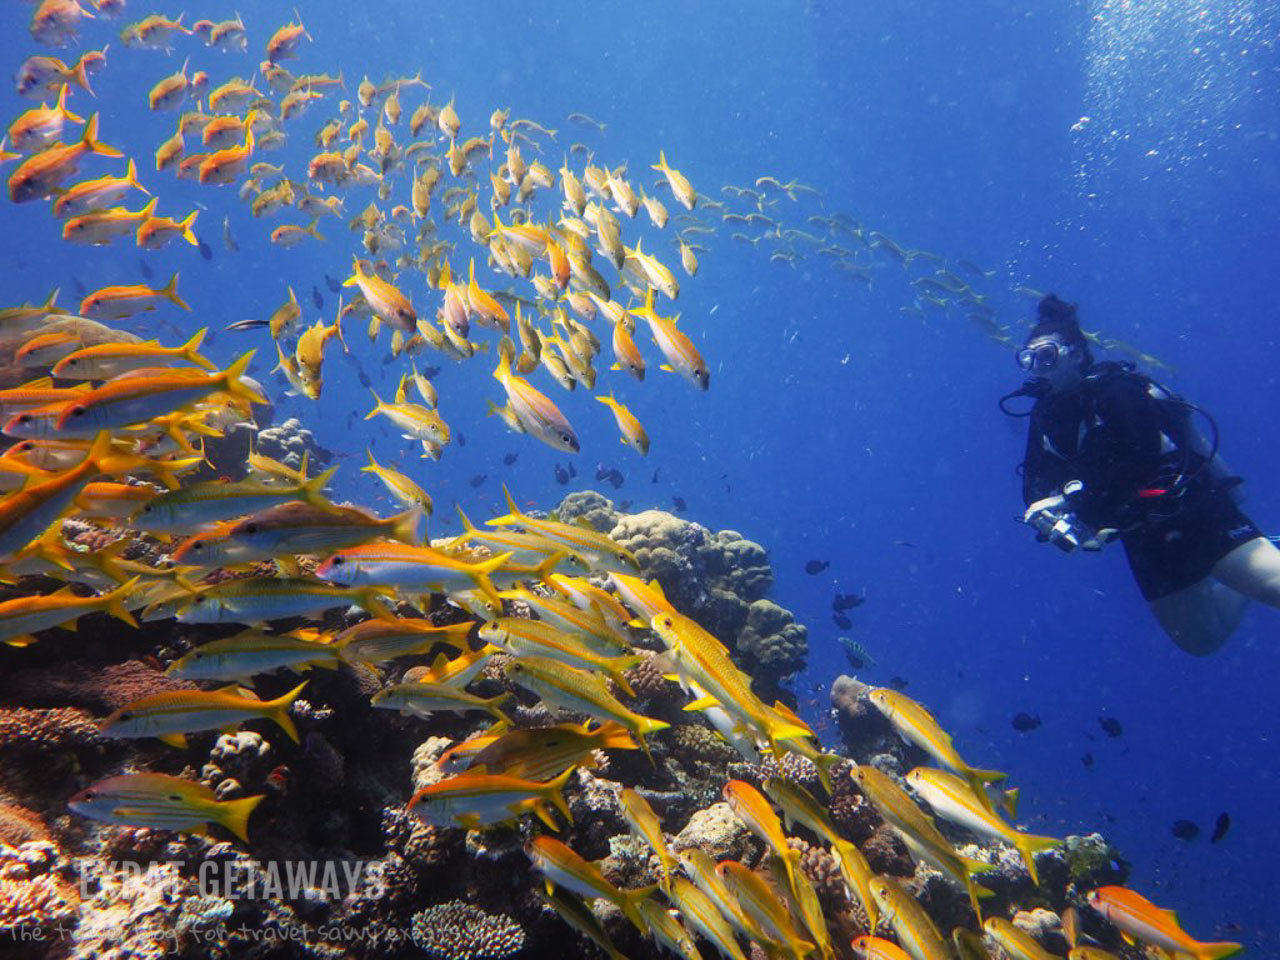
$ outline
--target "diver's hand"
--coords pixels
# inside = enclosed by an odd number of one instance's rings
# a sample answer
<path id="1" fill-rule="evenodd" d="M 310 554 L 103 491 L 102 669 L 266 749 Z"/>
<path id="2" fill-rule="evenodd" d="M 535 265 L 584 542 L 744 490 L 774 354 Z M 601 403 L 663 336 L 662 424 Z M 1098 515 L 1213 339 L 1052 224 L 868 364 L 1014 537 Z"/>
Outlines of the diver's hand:
<path id="1" fill-rule="evenodd" d="M 1059 494 L 1032 503 L 1024 513 L 1023 522 L 1038 529 L 1046 525 L 1051 526 L 1057 518 L 1056 514 L 1066 505 L 1066 496 Z M 1054 515 L 1051 520 L 1050 515 Z"/>

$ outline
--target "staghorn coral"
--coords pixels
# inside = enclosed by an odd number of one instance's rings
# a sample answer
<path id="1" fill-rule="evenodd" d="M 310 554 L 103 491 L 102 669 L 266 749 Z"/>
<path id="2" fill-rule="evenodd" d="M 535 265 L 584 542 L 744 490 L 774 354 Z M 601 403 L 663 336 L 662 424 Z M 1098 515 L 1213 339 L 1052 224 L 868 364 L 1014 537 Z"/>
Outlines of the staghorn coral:
<path id="1" fill-rule="evenodd" d="M 517 953 L 524 947 L 525 935 L 523 928 L 508 916 L 488 913 L 459 899 L 427 908 L 414 916 L 411 929 L 414 942 L 425 954 L 438 960 L 501 960 Z"/>
<path id="2" fill-rule="evenodd" d="M 0 752 L 10 756 L 16 753 L 43 753 L 90 745 L 100 741 L 98 723 L 83 710 L 67 707 L 52 709 L 32 709 L 20 708 L 0 709 Z"/>
<path id="3" fill-rule="evenodd" d="M 779 678 L 793 675 L 804 668 L 808 654 L 807 630 L 804 626 L 796 623 L 791 613 L 770 600 L 760 599 L 753 602 L 748 609 L 747 621 L 738 637 L 737 646 L 743 656 L 748 672 L 758 672 Z"/>

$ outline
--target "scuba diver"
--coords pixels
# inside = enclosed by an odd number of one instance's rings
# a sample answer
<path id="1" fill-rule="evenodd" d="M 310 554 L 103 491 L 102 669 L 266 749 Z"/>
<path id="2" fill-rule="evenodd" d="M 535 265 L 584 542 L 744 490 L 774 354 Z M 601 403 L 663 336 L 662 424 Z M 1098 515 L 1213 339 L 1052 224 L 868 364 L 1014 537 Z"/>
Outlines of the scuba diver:
<path id="1" fill-rule="evenodd" d="M 1240 478 L 1230 476 L 1219 458 L 1217 428 L 1210 416 L 1125 363 L 1094 361 L 1089 344 L 1078 323 L 1076 306 L 1050 294 L 1038 304 L 1037 321 L 1015 358 L 1029 378 L 1020 389 L 1000 399 L 1005 414 L 1029 417 L 1028 443 L 1020 469 L 1026 511 L 1021 520 L 1036 529 L 1038 538 L 1066 550 L 1097 550 L 1113 538 L 1121 541 L 1137 585 L 1161 627 L 1183 651 L 1200 656 L 1215 652 L 1237 628 L 1250 599 L 1280 607 L 1280 551 L 1237 506 Z M 1031 410 L 1018 414 L 1006 407 L 1009 399 L 1026 396 L 1036 400 Z M 1193 419 L 1197 414 L 1209 425 L 1207 441 Z"/>

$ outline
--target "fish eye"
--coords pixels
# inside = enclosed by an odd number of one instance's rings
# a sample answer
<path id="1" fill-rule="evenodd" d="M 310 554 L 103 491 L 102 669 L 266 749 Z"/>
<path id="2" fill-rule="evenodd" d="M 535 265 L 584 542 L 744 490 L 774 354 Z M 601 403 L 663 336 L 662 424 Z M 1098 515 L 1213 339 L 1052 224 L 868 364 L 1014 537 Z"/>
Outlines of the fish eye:
<path id="1" fill-rule="evenodd" d="M 258 525 L 255 523 L 248 523 L 245 528 L 245 532 L 251 534 L 258 532 Z"/>
<path id="2" fill-rule="evenodd" d="M 193 605 L 200 605 L 205 603 L 205 596 L 197 596 L 192 601 Z"/>
<path id="3" fill-rule="evenodd" d="M 86 412 L 86 408 L 80 405 L 72 407 L 70 411 L 72 415 L 78 417 L 83 416 Z"/>
<path id="4" fill-rule="evenodd" d="M 193 659 L 199 660 L 203 658 L 203 653 L 198 651 L 193 653 Z"/>
<path id="5" fill-rule="evenodd" d="M 33 417 L 29 414 L 23 413 L 18 418 L 18 423 L 28 423 L 32 422 Z"/>
<path id="6" fill-rule="evenodd" d="M 132 718 L 133 714 L 129 712 L 124 712 L 120 714 L 119 720 L 127 720 Z"/>
<path id="7" fill-rule="evenodd" d="M 344 558 L 340 556 L 336 556 L 332 558 L 331 563 L 332 566 L 340 566 L 344 564 Z"/>

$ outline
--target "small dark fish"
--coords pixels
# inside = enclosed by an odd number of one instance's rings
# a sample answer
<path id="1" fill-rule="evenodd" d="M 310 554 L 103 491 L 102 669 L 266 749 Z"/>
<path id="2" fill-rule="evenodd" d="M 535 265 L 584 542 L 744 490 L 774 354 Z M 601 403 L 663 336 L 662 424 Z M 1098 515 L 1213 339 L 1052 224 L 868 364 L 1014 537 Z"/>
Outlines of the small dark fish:
<path id="1" fill-rule="evenodd" d="M 832 618 L 834 623 L 842 630 L 848 630 L 852 628 L 852 622 L 847 616 L 840 612 L 834 612 Z"/>
<path id="2" fill-rule="evenodd" d="M 1123 734 L 1123 729 L 1120 723 L 1116 718 L 1110 717 L 1099 717 L 1098 721 L 1101 727 L 1108 737 L 1113 738 L 1120 738 Z"/>
<path id="3" fill-rule="evenodd" d="M 607 467 L 603 464 L 599 464 L 594 478 L 608 483 L 615 489 L 619 489 L 625 480 L 624 476 L 617 468 Z"/>
<path id="4" fill-rule="evenodd" d="M 269 321 L 264 319 L 250 318 L 231 323 L 225 328 L 228 330 L 235 330 L 239 331 L 250 330 L 265 327 L 269 325 Z"/>
<path id="5" fill-rule="evenodd" d="M 554 470 L 555 478 L 558 483 L 563 486 L 568 484 L 571 478 L 569 472 L 564 467 L 559 464 L 556 464 Z"/>
<path id="6" fill-rule="evenodd" d="M 656 468 L 654 472 L 651 479 L 651 483 L 655 484 L 659 482 L 659 476 L 660 468 Z"/>
<path id="7" fill-rule="evenodd" d="M 1225 812 L 1221 812 L 1217 817 L 1209 842 L 1215 844 L 1224 839 L 1230 828 L 1231 822 L 1229 814 Z"/>
<path id="8" fill-rule="evenodd" d="M 1012 719 L 1012 725 L 1015 730 L 1022 732 L 1028 732 L 1038 728 L 1043 724 L 1039 714 L 1033 715 L 1023 712 L 1019 712 Z"/>
<path id="9" fill-rule="evenodd" d="M 424 366 L 420 372 L 428 380 L 433 379 L 441 372 L 441 368 L 434 366 Z"/>
<path id="10" fill-rule="evenodd" d="M 899 691 L 903 691 L 909 685 L 909 681 L 899 676 L 895 675 L 890 678 L 889 682 L 889 686 Z"/>
<path id="11" fill-rule="evenodd" d="M 1086 768 L 1092 768 L 1094 764 L 1094 758 L 1091 752 L 1087 752 L 1082 756 L 1081 761 Z"/>
<path id="12" fill-rule="evenodd" d="M 342 290 L 341 282 L 333 278 L 329 275 L 325 273 L 325 283 L 331 293 L 340 294 Z"/>
<path id="13" fill-rule="evenodd" d="M 373 383 L 371 378 L 363 368 L 359 368 L 357 372 L 358 379 L 362 386 L 367 389 L 372 389 Z"/>
<path id="14" fill-rule="evenodd" d="M 576 478 L 577 474 L 576 467 L 571 461 L 568 465 L 568 473 L 571 478 Z"/>
<path id="15" fill-rule="evenodd" d="M 875 660 L 860 642 L 847 637 L 839 637 L 838 641 L 844 647 L 847 660 L 852 668 L 856 670 L 876 666 Z"/>
<path id="16" fill-rule="evenodd" d="M 83 299 L 87 295 L 88 290 L 82 282 L 77 278 L 72 277 L 72 286 L 77 296 Z"/>
<path id="17" fill-rule="evenodd" d="M 324 305 L 324 300 L 319 288 L 313 285 L 312 296 L 312 300 L 316 309 L 323 309 Z"/>
<path id="18" fill-rule="evenodd" d="M 471 477 L 469 483 L 472 488 L 479 488 L 484 483 L 487 478 L 487 474 L 478 474 Z"/>
<path id="19" fill-rule="evenodd" d="M 201 257 L 207 261 L 211 261 L 213 258 L 213 252 L 209 244 L 202 239 L 198 238 L 197 241 L 197 246 Z"/>
<path id="20" fill-rule="evenodd" d="M 677 513 L 684 513 L 687 509 L 687 502 L 681 497 L 673 495 L 672 500 Z"/>
<path id="21" fill-rule="evenodd" d="M 619 505 L 619 511 L 625 513 L 630 512 L 633 502 L 632 500 L 628 499 L 622 501 Z"/>
<path id="22" fill-rule="evenodd" d="M 805 565 L 805 572 L 810 575 L 816 575 L 821 573 L 829 567 L 830 561 L 810 560 Z"/>
<path id="23" fill-rule="evenodd" d="M 235 253 L 239 251 L 239 246 L 232 234 L 229 216 L 224 218 L 223 231 L 223 243 L 225 248 L 228 252 Z"/>
<path id="24" fill-rule="evenodd" d="M 916 548 L 916 544 L 912 542 L 904 540 L 894 540 L 893 542 L 895 545 L 907 548 Z"/>
<path id="25" fill-rule="evenodd" d="M 155 275 L 153 270 L 146 261 L 139 259 L 139 268 L 144 278 L 149 280 L 154 278 Z"/>
<path id="26" fill-rule="evenodd" d="M 465 434 L 460 431 L 456 432 L 456 439 L 459 447 L 465 447 L 467 442 Z"/>
<path id="27" fill-rule="evenodd" d="M 1179 819 L 1174 822 L 1171 828 L 1171 832 L 1174 837 L 1189 843 L 1199 837 L 1200 829 L 1197 824 L 1192 821 L 1183 819 Z"/>
<path id="28" fill-rule="evenodd" d="M 834 598 L 832 606 L 834 611 L 842 611 L 858 607 L 865 602 L 865 595 L 853 594 L 841 594 L 837 593 Z"/>
<path id="29" fill-rule="evenodd" d="M 518 454 L 514 452 L 510 452 L 503 456 L 503 464 L 510 467 L 518 461 Z"/>

